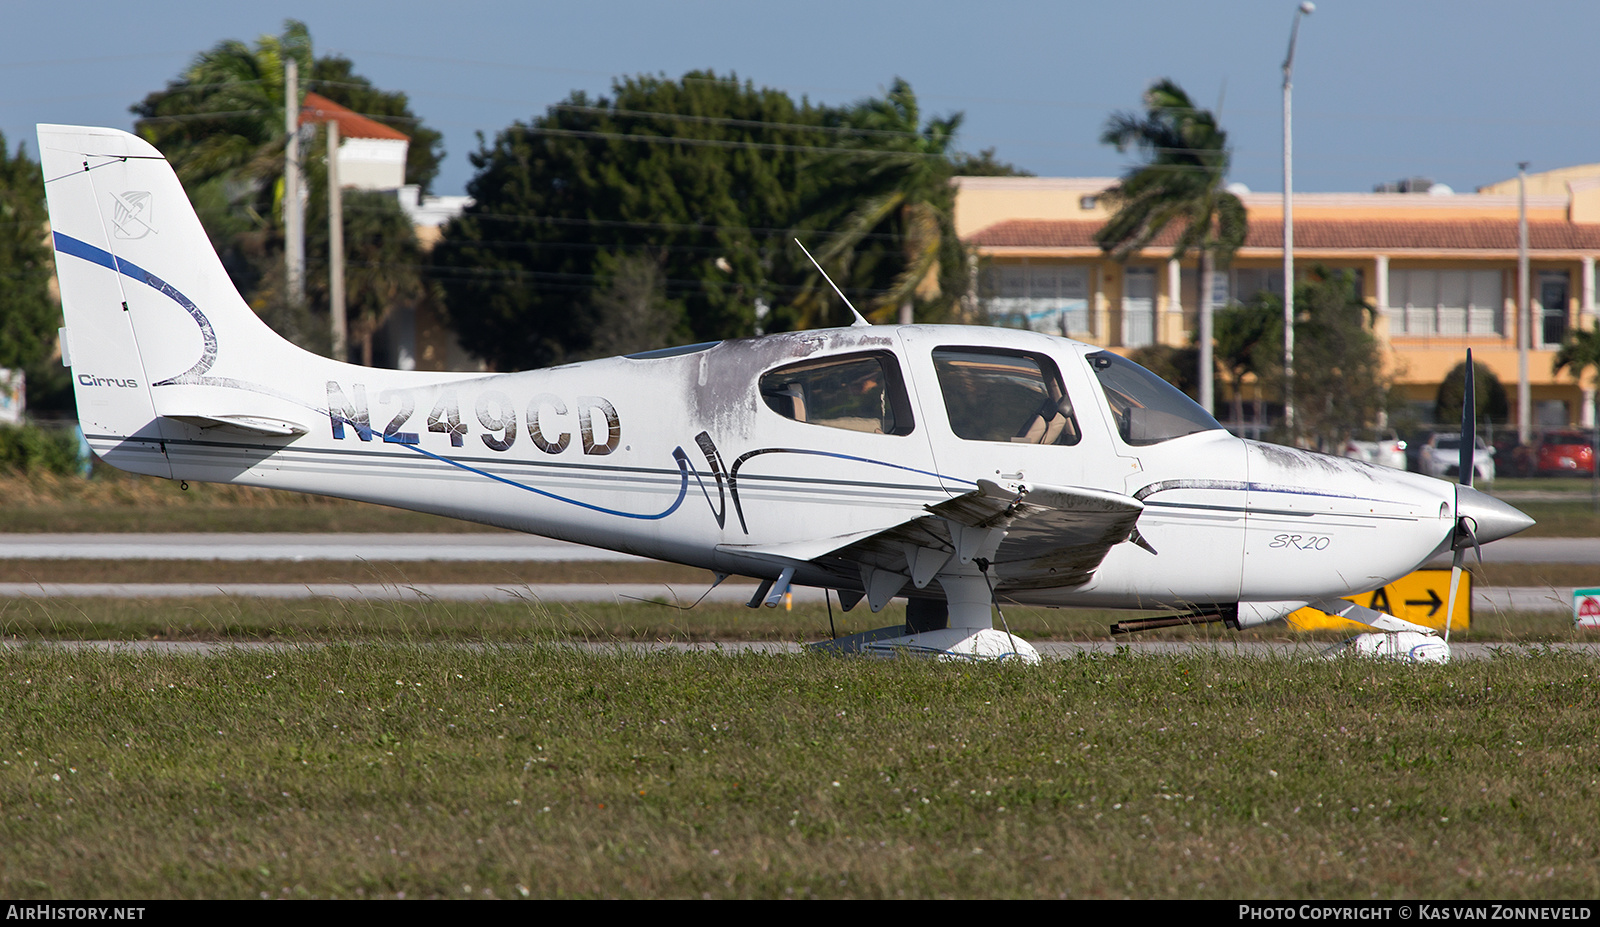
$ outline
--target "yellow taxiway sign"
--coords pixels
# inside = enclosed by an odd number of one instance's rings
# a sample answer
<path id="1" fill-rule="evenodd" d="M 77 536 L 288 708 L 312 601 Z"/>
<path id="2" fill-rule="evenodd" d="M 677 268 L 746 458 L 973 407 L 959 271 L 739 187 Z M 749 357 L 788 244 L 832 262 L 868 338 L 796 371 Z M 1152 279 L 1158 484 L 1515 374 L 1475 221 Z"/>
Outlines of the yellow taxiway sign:
<path id="1" fill-rule="evenodd" d="M 1350 601 L 1386 613 L 1416 624 L 1442 630 L 1444 626 L 1451 571 L 1447 569 L 1426 569 L 1416 571 L 1374 591 L 1346 597 Z M 1292 628 L 1299 630 L 1320 630 L 1327 629 L 1353 633 L 1370 630 L 1364 625 L 1329 615 L 1311 608 L 1302 608 L 1290 614 L 1287 619 Z M 1471 573 L 1463 570 L 1450 626 L 1453 632 L 1466 631 L 1470 626 L 1472 592 Z"/>

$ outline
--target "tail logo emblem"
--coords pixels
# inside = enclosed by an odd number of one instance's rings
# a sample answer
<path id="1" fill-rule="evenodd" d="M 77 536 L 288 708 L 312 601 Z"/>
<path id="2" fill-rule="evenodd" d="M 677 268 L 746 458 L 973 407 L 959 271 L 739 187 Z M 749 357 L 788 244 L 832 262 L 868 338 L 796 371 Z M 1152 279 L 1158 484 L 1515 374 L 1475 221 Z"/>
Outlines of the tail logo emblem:
<path id="1" fill-rule="evenodd" d="M 115 226 L 115 238 L 129 240 L 142 239 L 153 231 L 150 221 L 153 217 L 151 206 L 151 194 L 147 191 L 128 191 L 114 197 L 113 222 Z"/>

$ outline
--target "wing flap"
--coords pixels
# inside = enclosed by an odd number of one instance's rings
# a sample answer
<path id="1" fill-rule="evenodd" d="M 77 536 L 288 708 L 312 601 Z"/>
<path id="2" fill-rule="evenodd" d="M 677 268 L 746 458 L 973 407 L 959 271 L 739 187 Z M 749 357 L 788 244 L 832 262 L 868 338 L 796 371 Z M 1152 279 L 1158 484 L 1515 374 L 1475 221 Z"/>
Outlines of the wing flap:
<path id="1" fill-rule="evenodd" d="M 1112 547 L 1128 539 L 1145 506 L 1129 496 L 1089 488 L 1033 485 L 1013 491 L 983 479 L 976 490 L 926 508 L 929 514 L 847 543 L 830 552 L 818 562 L 836 564 L 836 572 L 842 572 L 848 564 L 863 564 L 879 569 L 913 574 L 918 551 L 927 549 L 955 554 L 966 529 L 1004 532 L 990 559 L 997 590 L 1080 586 L 1089 579 Z"/>

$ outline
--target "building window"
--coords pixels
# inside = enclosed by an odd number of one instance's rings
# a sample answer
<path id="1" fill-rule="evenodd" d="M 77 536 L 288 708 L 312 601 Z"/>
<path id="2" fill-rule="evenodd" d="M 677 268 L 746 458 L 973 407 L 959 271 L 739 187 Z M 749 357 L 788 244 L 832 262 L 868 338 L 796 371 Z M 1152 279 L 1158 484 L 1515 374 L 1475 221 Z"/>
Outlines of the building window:
<path id="1" fill-rule="evenodd" d="M 1230 297 L 1240 303 L 1247 303 L 1254 299 L 1258 294 L 1265 293 L 1281 297 L 1283 292 L 1283 273 L 1281 268 L 1236 268 L 1227 273 L 1231 278 L 1231 290 Z M 1227 300 L 1222 300 L 1218 305 L 1226 305 Z"/>
<path id="2" fill-rule="evenodd" d="M 1089 268 L 1085 265 L 1023 262 L 1016 264 L 997 264 L 990 267 L 986 275 L 985 290 L 987 310 L 992 324 L 1060 335 L 1085 334 L 1090 333 L 1089 304 Z"/>
<path id="3" fill-rule="evenodd" d="M 1542 323 L 1539 328 L 1543 346 L 1558 347 L 1564 339 L 1568 327 L 1569 275 L 1565 272 L 1542 271 L 1539 275 L 1539 299 Z"/>
<path id="4" fill-rule="evenodd" d="M 1144 347 L 1155 344 L 1155 297 L 1156 275 L 1154 267 L 1129 266 L 1125 269 L 1122 305 L 1122 345 L 1129 348 Z"/>
<path id="5" fill-rule="evenodd" d="M 1459 270 L 1403 269 L 1389 271 L 1389 316 L 1391 333 L 1407 335 L 1499 335 L 1503 329 L 1503 273 L 1497 270 Z"/>

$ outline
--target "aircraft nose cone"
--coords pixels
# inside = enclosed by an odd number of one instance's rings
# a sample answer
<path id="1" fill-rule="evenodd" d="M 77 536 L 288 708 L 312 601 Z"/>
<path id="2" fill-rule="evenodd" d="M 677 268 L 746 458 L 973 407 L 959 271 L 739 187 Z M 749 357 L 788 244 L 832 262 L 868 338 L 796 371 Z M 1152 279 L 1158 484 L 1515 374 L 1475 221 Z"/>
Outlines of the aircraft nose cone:
<path id="1" fill-rule="evenodd" d="M 1474 523 L 1476 536 L 1480 544 L 1510 536 L 1522 531 L 1535 524 L 1535 520 L 1507 503 L 1467 486 L 1457 486 L 1456 516 L 1470 518 Z"/>

